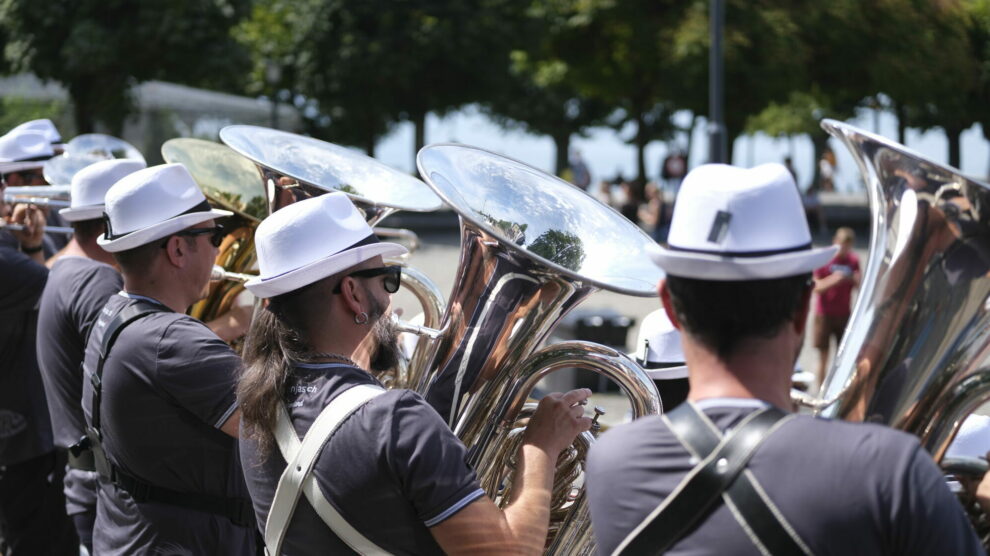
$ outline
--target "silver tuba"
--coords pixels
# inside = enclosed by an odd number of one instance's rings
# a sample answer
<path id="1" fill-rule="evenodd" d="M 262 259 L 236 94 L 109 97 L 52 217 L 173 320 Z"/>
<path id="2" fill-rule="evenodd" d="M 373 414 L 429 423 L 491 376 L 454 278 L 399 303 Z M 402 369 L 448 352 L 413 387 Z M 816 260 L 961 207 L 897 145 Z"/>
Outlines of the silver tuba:
<path id="1" fill-rule="evenodd" d="M 221 140 L 256 166 L 255 176 L 260 173 L 267 199 L 267 210 L 272 212 L 299 200 L 335 191 L 346 193 L 372 227 L 396 211 L 430 212 L 438 210 L 442 205 L 441 201 L 422 181 L 353 150 L 313 138 L 257 126 L 236 125 L 223 128 L 220 133 Z M 387 263 L 403 265 L 403 287 L 411 292 L 423 308 L 424 326 L 432 330 L 438 326 L 443 307 L 443 296 L 436 285 L 424 274 L 396 259 Z M 423 381 L 421 375 L 432 344 L 420 340 L 408 364 L 381 378 L 390 386 L 408 388 Z M 376 236 L 398 239 L 413 251 L 419 244 L 416 234 L 409 230 L 375 227 Z"/>
<path id="2" fill-rule="evenodd" d="M 872 217 L 871 244 L 860 292 L 837 356 L 823 383 L 821 400 L 798 396 L 797 400 L 825 417 L 882 423 L 914 434 L 939 463 L 963 420 L 990 397 L 990 186 L 963 176 L 958 170 L 935 163 L 890 140 L 836 121 L 824 120 L 822 127 L 846 145 L 857 161 L 869 195 Z"/>
<path id="3" fill-rule="evenodd" d="M 583 367 L 615 380 L 631 399 L 634 417 L 661 412 L 661 404 L 653 381 L 625 355 L 595 344 L 576 342 L 552 345 L 534 353 L 565 314 L 599 289 L 646 297 L 654 296 L 661 273 L 645 254 L 655 243 L 640 229 L 613 210 L 568 183 L 522 163 L 477 148 L 442 143 L 425 147 L 416 157 L 421 176 L 461 218 L 461 256 L 454 286 L 441 322 L 442 330 L 420 389 L 469 449 L 469 457 L 489 495 L 502 505 L 509 499 L 506 476 L 519 436 L 518 421 L 526 416 L 525 402 L 541 377 L 558 368 Z M 575 488 L 592 435 L 583 434 L 558 466 L 548 548 L 551 553 L 582 554 L 594 550 L 583 489 Z"/>

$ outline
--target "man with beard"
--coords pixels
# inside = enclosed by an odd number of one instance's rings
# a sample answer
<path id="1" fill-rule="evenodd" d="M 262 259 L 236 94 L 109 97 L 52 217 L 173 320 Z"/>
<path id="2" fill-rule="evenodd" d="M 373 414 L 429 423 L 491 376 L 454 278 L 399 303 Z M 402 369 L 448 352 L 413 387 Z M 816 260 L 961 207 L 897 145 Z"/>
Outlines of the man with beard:
<path id="1" fill-rule="evenodd" d="M 250 292 L 269 300 L 253 324 L 246 343 L 245 370 L 237 389 L 242 416 L 241 459 L 259 526 L 265 533 L 267 549 L 271 554 L 388 553 L 541 552 L 547 533 L 551 487 L 557 455 L 592 423 L 582 412 L 589 390 L 549 394 L 540 404 L 525 433 L 516 464 L 514 499 L 503 512 L 486 496 L 465 459 L 466 450 L 431 406 L 415 392 L 404 390 L 385 391 L 369 372 L 394 366 L 398 347 L 391 319 L 391 295 L 400 287 L 400 267 L 385 266 L 382 258 L 406 253 L 400 245 L 379 242 L 362 216 L 343 193 L 334 193 L 288 205 L 263 221 L 255 235 L 261 275 L 246 284 Z"/>
<path id="2" fill-rule="evenodd" d="M 238 414 L 234 391 L 240 358 L 203 323 L 183 313 L 204 295 L 224 229 L 213 222 L 232 213 L 212 209 L 186 169 L 178 163 L 137 170 L 118 181 L 107 191 L 105 201 L 105 233 L 97 244 L 112 253 L 122 272 L 124 289 L 107 301 L 89 336 L 85 355 L 82 405 L 99 480 L 93 542 L 94 554 L 250 554 L 255 549 L 251 510 L 237 456 Z"/>

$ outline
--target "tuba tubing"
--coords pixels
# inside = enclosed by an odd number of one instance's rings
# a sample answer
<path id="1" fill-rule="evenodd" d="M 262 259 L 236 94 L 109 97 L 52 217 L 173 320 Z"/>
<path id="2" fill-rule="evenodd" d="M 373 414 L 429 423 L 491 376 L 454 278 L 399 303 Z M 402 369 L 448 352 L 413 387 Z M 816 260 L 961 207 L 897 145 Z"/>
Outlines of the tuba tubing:
<path id="1" fill-rule="evenodd" d="M 468 453 L 468 463 L 474 467 L 485 490 L 494 498 L 496 492 L 504 500 L 511 499 L 511 485 L 506 485 L 500 493 L 498 486 L 504 483 L 504 473 L 520 444 L 521 436 L 514 429 L 516 421 L 537 384 L 550 373 L 565 368 L 581 368 L 600 374 L 616 382 L 630 401 L 633 419 L 662 412 L 662 405 L 655 384 L 640 366 L 619 351 L 593 342 L 575 341 L 550 345 L 532 354 L 517 368 L 503 368 L 496 379 L 489 384 L 509 383 L 508 387 L 495 410 L 485 419 L 468 411 L 461 423 L 477 423 L 476 427 L 461 427 L 457 432 L 467 445 L 475 447 Z M 591 523 L 583 484 L 572 501 L 554 491 L 554 500 L 564 500 L 565 505 L 551 507 L 551 512 L 565 515 L 555 526 L 548 554 L 572 555 L 593 553 L 594 545 L 590 535 Z M 577 437 L 574 444 L 582 471 L 586 455 L 594 440 L 592 432 L 585 432 Z M 557 485 L 571 492 L 573 484 Z M 488 411 L 487 407 L 475 406 L 475 412 Z M 486 398 L 487 392 L 476 397 Z"/>

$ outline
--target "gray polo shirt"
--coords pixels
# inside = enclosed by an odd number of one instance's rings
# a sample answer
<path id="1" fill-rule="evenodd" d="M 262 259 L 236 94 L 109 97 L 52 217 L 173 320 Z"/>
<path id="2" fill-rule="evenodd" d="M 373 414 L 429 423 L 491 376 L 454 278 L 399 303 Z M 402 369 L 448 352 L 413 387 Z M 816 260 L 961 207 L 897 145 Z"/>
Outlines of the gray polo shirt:
<path id="1" fill-rule="evenodd" d="M 53 451 L 51 427 L 43 387 L 36 360 L 35 344 L 37 328 L 37 304 L 48 277 L 48 269 L 22 253 L 7 242 L 0 241 L 0 465 L 15 464 Z M 4 231 L 0 235 L 10 235 Z"/>
<path id="2" fill-rule="evenodd" d="M 200 321 L 180 313 L 156 313 L 133 322 L 121 332 L 105 363 L 102 384 L 101 428 L 107 457 L 122 470 L 157 486 L 178 491 L 216 496 L 247 498 L 235 440 L 218 429 L 235 411 L 234 387 L 241 359 Z M 253 532 L 250 527 L 236 527 L 226 517 L 156 502 L 135 503 L 128 493 L 101 479 L 94 532 L 95 554 L 137 554 L 160 553 L 205 554 L 250 554 L 253 549 Z M 86 350 L 83 387 L 83 408 L 87 423 L 91 423 L 93 389 L 89 379 L 96 367 L 106 325 L 124 306 L 138 302 L 122 294 L 110 297 L 91 333 Z"/>
<path id="3" fill-rule="evenodd" d="M 942 474 L 914 436 L 878 425 L 827 420 L 799 415 L 776 430 L 757 451 L 748 466 L 766 493 L 815 555 L 984 554 L 983 549 L 955 497 L 949 492 Z M 587 484 L 594 532 L 600 554 L 608 554 L 674 490 L 693 465 L 688 455 L 659 417 L 646 417 L 610 430 L 594 445 L 589 456 Z M 667 554 L 760 554 L 724 504 L 720 504 L 702 523 L 672 548 Z M 761 404 L 758 400 L 712 399 L 696 404 L 724 433 Z"/>
<path id="4" fill-rule="evenodd" d="M 436 412 L 421 396 L 409 390 L 391 390 L 375 398 L 360 408 L 343 423 L 322 450 L 313 472 L 325 497 L 353 527 L 381 548 L 396 554 L 443 554 L 428 529 L 439 524 L 484 494 L 473 471 L 465 460 L 465 449 Z M 329 364 L 298 364 L 286 387 L 285 400 L 295 429 L 301 440 L 324 407 L 339 394 L 358 384 L 378 384 L 367 372 L 347 365 Z M 259 528 L 263 531 L 278 480 L 286 464 L 275 445 L 265 459 L 260 457 L 256 443 L 242 434 L 241 453 L 245 475 L 257 515 Z M 351 553 L 350 549 L 330 531 L 306 499 L 301 498 L 285 537 L 283 551 L 285 555 Z"/>
<path id="5" fill-rule="evenodd" d="M 121 289 L 123 280 L 112 266 L 84 257 L 67 256 L 59 259 L 52 268 L 40 303 L 38 324 L 37 353 L 53 428 L 55 445 L 61 448 L 68 448 L 78 442 L 86 430 L 82 407 L 82 366 L 86 342 L 90 332 L 108 298 Z M 66 505 L 69 515 L 96 509 L 96 473 L 69 468 L 65 478 Z"/>

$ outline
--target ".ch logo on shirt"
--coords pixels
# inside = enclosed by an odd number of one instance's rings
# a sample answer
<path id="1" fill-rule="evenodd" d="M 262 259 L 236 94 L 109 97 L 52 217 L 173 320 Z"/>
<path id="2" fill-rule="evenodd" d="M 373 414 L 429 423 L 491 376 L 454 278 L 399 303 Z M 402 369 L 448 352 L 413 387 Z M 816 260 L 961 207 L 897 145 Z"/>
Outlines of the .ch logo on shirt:
<path id="1" fill-rule="evenodd" d="M 290 391 L 295 394 L 314 393 L 318 390 L 316 387 L 311 385 L 307 386 L 296 385 L 291 387 L 290 386 Z"/>

